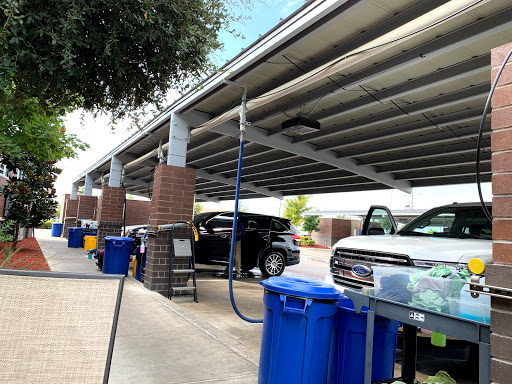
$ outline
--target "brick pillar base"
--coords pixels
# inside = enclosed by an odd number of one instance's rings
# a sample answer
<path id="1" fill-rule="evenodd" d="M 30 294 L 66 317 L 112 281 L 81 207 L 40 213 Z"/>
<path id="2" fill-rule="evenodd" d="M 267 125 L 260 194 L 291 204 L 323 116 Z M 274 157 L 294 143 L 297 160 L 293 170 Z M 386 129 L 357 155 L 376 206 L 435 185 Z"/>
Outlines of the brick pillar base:
<path id="1" fill-rule="evenodd" d="M 105 246 L 104 247 L 105 242 L 104 238 L 108 236 L 117 236 L 117 237 L 121 236 L 122 228 L 122 223 L 116 222 L 111 222 L 104 221 L 98 222 L 97 237 L 97 249 L 104 250 Z"/>
<path id="2" fill-rule="evenodd" d="M 493 260 L 494 264 L 487 267 L 485 272 L 486 278 L 486 284 L 505 288 L 512 289 L 512 217 L 512 91 L 512 64 L 509 60 L 502 73 L 492 98 L 491 135 L 492 166 L 493 218 Z M 512 344 L 509 340 L 512 336 L 512 301 L 510 300 L 492 297 L 491 302 L 492 309 L 491 314 L 491 379 L 493 383 L 510 383 L 512 376 Z M 492 81 L 493 81 L 501 64 L 512 47 L 512 43 L 493 49 L 491 53 Z"/>
<path id="3" fill-rule="evenodd" d="M 107 236 L 121 236 L 123 217 L 123 211 L 125 195 L 125 191 L 124 188 L 102 186 L 102 195 L 98 202 L 98 211 L 97 215 L 98 219 L 97 242 L 97 249 L 104 249 L 104 238 Z"/>
<path id="4" fill-rule="evenodd" d="M 160 231 L 156 232 L 157 228 L 153 227 L 150 232 L 157 234 L 149 234 L 148 243 L 148 251 L 147 255 L 144 282 L 145 287 L 155 291 L 167 297 L 168 293 L 170 251 L 171 231 Z M 173 257 L 173 269 L 189 269 L 189 257 Z M 173 287 L 182 287 L 187 285 L 188 279 L 188 274 L 175 274 L 172 279 Z M 175 231 L 175 238 L 185 238 L 190 239 L 191 236 L 190 229 L 184 228 L 179 230 Z M 187 292 L 174 292 L 174 295 L 178 295 L 187 294 Z"/>
<path id="5" fill-rule="evenodd" d="M 64 217 L 63 223 L 62 236 L 67 239 L 69 236 L 69 235 L 68 231 L 69 227 L 76 227 L 77 225 L 77 221 L 76 217 L 66 217 L 65 219 Z"/>
<path id="6" fill-rule="evenodd" d="M 173 223 L 177 221 L 192 221 L 195 184 L 195 170 L 162 164 L 156 168 L 154 175 L 153 194 L 150 211 L 150 222 L 155 232 L 158 225 Z M 145 287 L 167 296 L 170 250 L 170 232 L 159 232 L 155 235 L 149 236 L 144 282 Z M 174 258 L 175 268 L 188 268 L 188 259 Z M 187 275 L 176 277 L 173 286 L 184 286 L 187 281 Z M 183 233 L 179 236 L 188 236 Z"/>

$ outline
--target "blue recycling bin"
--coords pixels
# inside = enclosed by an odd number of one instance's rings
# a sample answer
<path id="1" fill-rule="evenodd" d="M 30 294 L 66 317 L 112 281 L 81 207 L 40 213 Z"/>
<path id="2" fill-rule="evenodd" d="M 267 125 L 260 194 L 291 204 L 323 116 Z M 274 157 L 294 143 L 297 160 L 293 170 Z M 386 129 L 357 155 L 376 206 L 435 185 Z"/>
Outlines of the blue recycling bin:
<path id="1" fill-rule="evenodd" d="M 52 223 L 51 236 L 54 237 L 60 237 L 62 232 L 63 224 L 64 223 Z"/>
<path id="2" fill-rule="evenodd" d="M 82 247 L 83 239 L 83 228 L 79 227 L 69 227 L 68 230 L 68 247 L 72 247 L 77 248 Z"/>
<path id="3" fill-rule="evenodd" d="M 332 286 L 323 283 L 288 277 L 272 277 L 260 283 L 265 289 L 264 300 L 265 307 L 258 379 L 259 384 L 325 383 L 327 378 L 329 349 L 334 318 L 337 310 L 337 303 L 340 293 Z"/>
<path id="4" fill-rule="evenodd" d="M 341 297 L 338 303 L 338 311 L 335 317 L 329 361 L 328 384 L 364 384 L 365 352 L 368 308 L 364 307 L 360 313 L 356 313 L 352 300 L 346 297 Z M 398 330 L 398 321 L 376 316 L 374 323 L 374 339 L 372 361 L 372 382 L 394 378 L 394 369 Z"/>
<path id="5" fill-rule="evenodd" d="M 141 269 L 145 268 L 146 261 L 146 257 L 147 247 L 143 253 L 140 252 L 140 246 L 137 246 L 135 253 L 137 262 L 136 263 L 136 274 L 135 276 L 136 280 L 141 281 L 141 274 L 142 276 Z"/>
<path id="6" fill-rule="evenodd" d="M 102 272 L 106 274 L 123 274 L 127 276 L 129 267 L 131 250 L 134 239 L 126 237 L 107 236 L 105 239 L 105 249 Z"/>

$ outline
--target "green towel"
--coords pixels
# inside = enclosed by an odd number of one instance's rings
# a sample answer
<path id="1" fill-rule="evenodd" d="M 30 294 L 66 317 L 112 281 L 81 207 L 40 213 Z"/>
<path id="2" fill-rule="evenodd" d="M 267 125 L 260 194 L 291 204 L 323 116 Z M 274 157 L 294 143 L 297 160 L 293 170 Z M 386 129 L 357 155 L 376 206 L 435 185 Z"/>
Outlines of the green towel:
<path id="1" fill-rule="evenodd" d="M 435 376 L 429 376 L 427 380 L 421 383 L 422 384 L 456 384 L 456 381 L 450 377 L 450 376 L 447 372 L 443 371 L 439 371 Z"/>

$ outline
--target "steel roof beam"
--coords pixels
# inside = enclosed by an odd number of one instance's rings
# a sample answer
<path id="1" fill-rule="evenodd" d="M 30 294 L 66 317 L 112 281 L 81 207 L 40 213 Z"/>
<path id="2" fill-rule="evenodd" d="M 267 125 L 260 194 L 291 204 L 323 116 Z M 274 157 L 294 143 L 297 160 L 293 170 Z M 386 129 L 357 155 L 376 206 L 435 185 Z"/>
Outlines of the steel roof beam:
<path id="1" fill-rule="evenodd" d="M 469 183 L 474 184 L 475 182 L 475 175 L 470 176 L 464 175 L 466 176 L 460 176 L 454 177 L 450 179 L 450 184 L 465 184 Z M 416 180 L 412 181 L 413 187 L 435 186 L 439 185 L 438 179 L 434 179 L 432 180 Z M 492 174 L 481 174 L 481 181 L 486 182 L 490 182 L 491 180 Z"/>
<path id="2" fill-rule="evenodd" d="M 398 71 L 424 61 L 425 57 L 432 58 L 447 52 L 452 49 L 472 43 L 492 34 L 498 33 L 512 27 L 512 8 L 508 8 L 502 11 L 465 26 L 442 36 L 437 37 L 430 41 L 403 53 L 392 57 L 337 81 L 333 84 L 322 87 L 309 93 L 270 109 L 259 115 L 251 116 L 249 120 L 255 124 L 263 119 L 281 112 L 294 109 L 302 105 L 310 103 L 330 93 L 342 92 L 350 88 Z"/>
<path id="3" fill-rule="evenodd" d="M 392 153 L 398 151 L 409 150 L 415 148 L 420 148 L 437 144 L 443 144 L 470 138 L 478 137 L 478 127 L 466 127 L 456 129 L 452 132 L 447 130 L 442 132 L 444 135 L 434 134 L 404 139 L 397 141 L 378 144 L 373 146 L 360 148 L 350 151 L 343 152 L 344 156 L 361 158 L 361 157 L 386 153 Z M 484 137 L 490 136 L 491 134 L 490 130 L 482 133 Z M 452 133 L 455 132 L 456 136 Z"/>
<path id="4" fill-rule="evenodd" d="M 292 143 L 291 138 L 281 135 L 277 137 L 269 137 L 266 130 L 254 126 L 250 126 L 246 133 L 247 140 L 256 143 L 288 152 L 339 168 L 366 177 L 370 179 L 408 193 L 413 192 L 410 183 L 403 181 L 396 181 L 392 175 L 383 173 L 377 174 L 372 166 L 364 166 L 358 165 L 356 161 L 352 159 L 340 159 L 336 157 L 336 153 L 329 151 L 316 151 L 313 145 L 306 143 Z M 229 121 L 211 129 L 215 132 L 234 137 L 238 137 L 238 123 Z"/>
<path id="5" fill-rule="evenodd" d="M 383 156 L 377 157 L 378 158 L 371 157 L 367 159 L 356 159 L 359 164 L 372 165 L 376 167 L 383 164 L 400 163 L 411 161 L 439 158 L 444 158 L 468 153 L 469 152 L 476 152 L 475 143 L 473 141 L 441 147 L 437 149 L 422 150 L 411 151 L 410 154 L 403 151 L 399 154 Z M 490 140 L 483 140 L 482 142 L 484 151 L 490 150 Z"/>
<path id="6" fill-rule="evenodd" d="M 338 125 L 325 128 L 317 132 L 295 137 L 294 142 L 312 141 L 338 135 L 347 129 L 358 130 L 367 127 L 376 126 L 383 123 L 389 122 L 409 116 L 420 115 L 426 112 L 430 112 L 433 110 L 461 104 L 480 99 L 485 100 L 490 90 L 490 83 L 486 83 L 445 94 L 417 102 L 402 106 L 400 108 L 394 107 L 389 109 Z"/>
<path id="7" fill-rule="evenodd" d="M 273 171 L 266 169 L 259 172 L 247 172 L 244 170 L 243 180 L 246 181 L 259 183 L 264 181 L 292 177 L 307 177 L 319 174 L 332 173 L 341 176 L 354 175 L 346 171 L 337 169 L 325 164 L 308 164 L 304 166 L 292 166 L 284 168 L 279 168 Z"/>
<path id="8" fill-rule="evenodd" d="M 213 180 L 227 185 L 236 186 L 236 178 L 227 178 L 221 174 L 217 174 L 209 173 L 200 169 L 196 169 L 196 176 L 201 178 Z M 241 188 L 248 190 L 271 197 L 278 198 L 276 199 L 281 199 L 284 197 L 280 194 L 261 187 L 258 187 L 251 183 L 246 183 L 244 182 L 240 184 Z"/>
<path id="9" fill-rule="evenodd" d="M 439 127 L 444 126 L 464 123 L 473 120 L 480 119 L 483 111 L 483 106 L 477 108 L 467 109 L 435 117 L 428 119 L 423 117 L 423 120 L 419 120 L 399 125 L 379 129 L 359 134 L 354 135 L 340 139 L 331 140 L 317 145 L 317 150 L 333 149 L 337 151 L 355 145 L 369 144 L 391 138 L 398 138 L 409 135 L 412 133 L 418 133 L 435 129 L 439 130 Z M 346 132 L 340 132 L 341 135 Z"/>
<path id="10" fill-rule="evenodd" d="M 261 169 L 264 165 L 266 167 L 270 165 L 281 164 L 285 161 L 293 159 L 300 159 L 299 156 L 290 154 L 270 147 L 267 152 L 263 152 L 264 156 L 260 157 L 246 158 L 243 159 L 243 169 L 244 173 L 253 168 Z M 238 158 L 229 161 L 204 167 L 204 169 L 211 169 L 212 172 L 217 173 L 232 173 L 237 164 Z M 308 160 L 310 164 L 312 160 Z"/>
<path id="11" fill-rule="evenodd" d="M 302 175 L 296 175 L 282 178 L 278 179 L 268 180 L 258 183 L 256 185 L 274 190 L 279 190 L 282 186 L 291 185 L 295 185 L 299 184 L 303 185 L 307 183 L 317 183 L 321 181 L 323 185 L 329 185 L 329 183 L 334 182 L 338 183 L 344 180 L 363 180 L 363 178 L 366 183 L 369 180 L 358 175 L 344 173 L 339 175 L 340 176 L 335 176 L 334 180 L 332 176 L 328 177 L 324 174 L 308 176 Z"/>
<path id="12" fill-rule="evenodd" d="M 224 169 L 231 170 L 237 165 L 238 159 L 238 152 L 239 148 L 237 145 L 237 153 L 233 152 L 232 154 L 223 156 L 215 158 L 218 162 L 203 167 L 199 167 L 200 163 L 195 165 L 197 168 L 206 169 L 223 166 L 225 165 L 228 166 Z M 271 152 L 276 150 L 272 148 L 254 148 L 250 151 L 245 152 L 245 148 L 251 143 L 247 143 L 244 147 L 244 166 L 252 160 L 261 162 L 260 156 L 264 155 Z M 211 172 L 216 173 L 220 173 L 224 170 L 217 170 L 217 169 Z"/>
<path id="13" fill-rule="evenodd" d="M 446 170 L 436 170 L 431 172 L 427 172 L 423 171 L 419 174 L 405 175 L 400 175 L 399 178 L 401 179 L 414 180 L 435 179 L 455 177 L 470 175 L 474 175 L 476 177 L 475 167 L 462 167 L 454 173 L 446 173 Z M 490 168 L 490 164 L 486 164 L 485 169 L 481 169 L 481 174 L 488 174 L 492 173 Z"/>
<path id="14" fill-rule="evenodd" d="M 255 92 L 249 94 L 249 99 L 257 97 L 298 77 L 304 73 L 310 71 L 346 54 L 351 51 L 377 38 L 382 35 L 392 31 L 398 27 L 409 22 L 426 13 L 446 3 L 446 0 L 424 0 L 407 8 L 358 35 L 336 46 L 332 49 L 315 57 L 308 62 L 299 64 L 300 68 L 294 69 L 284 75 L 260 88 Z M 287 52 L 282 49 L 267 59 L 277 58 Z M 360 5 L 362 1 L 350 1 L 354 4 Z M 229 108 L 223 108 L 218 112 L 221 114 Z M 237 76 L 233 80 L 241 81 Z M 287 49 L 291 49 L 288 45 Z"/>
<path id="15" fill-rule="evenodd" d="M 448 167 L 454 167 L 471 165 L 475 165 L 475 157 L 472 153 L 471 155 L 462 155 L 463 159 L 456 157 L 456 161 L 451 162 L 445 158 L 429 160 L 425 160 L 418 163 L 410 164 L 412 163 L 407 163 L 395 166 L 391 165 L 384 167 L 379 167 L 378 170 L 379 172 L 382 168 L 382 171 L 389 172 L 396 174 L 400 173 L 439 168 Z M 480 160 L 481 163 L 487 163 L 491 162 L 490 154 L 489 152 L 489 156 L 485 157 Z M 483 153 L 488 154 L 487 151 Z"/>
<path id="16" fill-rule="evenodd" d="M 304 168 L 305 167 L 312 172 L 319 172 L 327 170 L 338 169 L 328 165 L 313 162 L 309 159 L 296 156 L 291 156 L 290 159 L 295 159 L 292 161 L 288 161 L 284 162 L 284 160 L 279 163 L 267 163 L 259 167 L 258 166 L 254 166 L 246 168 L 244 164 L 243 171 L 244 179 L 248 177 L 252 177 L 257 175 L 262 176 L 278 174 L 284 176 L 289 173 L 283 171 L 296 169 L 298 172 L 302 173 Z M 233 177 L 236 176 L 236 171 L 224 172 L 224 175 Z"/>

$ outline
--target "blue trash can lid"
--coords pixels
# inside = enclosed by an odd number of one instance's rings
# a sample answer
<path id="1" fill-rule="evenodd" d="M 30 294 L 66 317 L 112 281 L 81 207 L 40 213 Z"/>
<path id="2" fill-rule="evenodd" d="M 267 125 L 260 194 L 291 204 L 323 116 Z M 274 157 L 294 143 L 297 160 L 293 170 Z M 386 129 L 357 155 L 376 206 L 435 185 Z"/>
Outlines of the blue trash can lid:
<path id="1" fill-rule="evenodd" d="M 335 300 L 339 298 L 340 292 L 332 286 L 322 282 L 306 280 L 297 278 L 285 277 L 270 277 L 269 279 L 259 282 L 263 287 L 271 291 L 287 295 L 303 297 L 314 299 L 318 299 Z"/>
<path id="2" fill-rule="evenodd" d="M 63 225 L 63 223 L 59 223 L 56 222 L 52 223 L 52 225 Z"/>
<path id="3" fill-rule="evenodd" d="M 112 236 L 108 236 L 103 239 L 106 241 L 120 241 L 129 242 L 133 242 L 135 241 L 133 238 L 125 237 Z"/>
<path id="4" fill-rule="evenodd" d="M 339 307 L 343 310 L 350 312 L 356 313 L 353 301 L 349 298 L 343 295 L 342 296 L 338 301 L 338 307 Z M 363 306 L 361 309 L 361 313 L 365 313 L 368 312 L 369 308 Z"/>
<path id="5" fill-rule="evenodd" d="M 67 229 L 72 230 L 82 230 L 85 228 L 79 227 L 70 227 Z"/>

